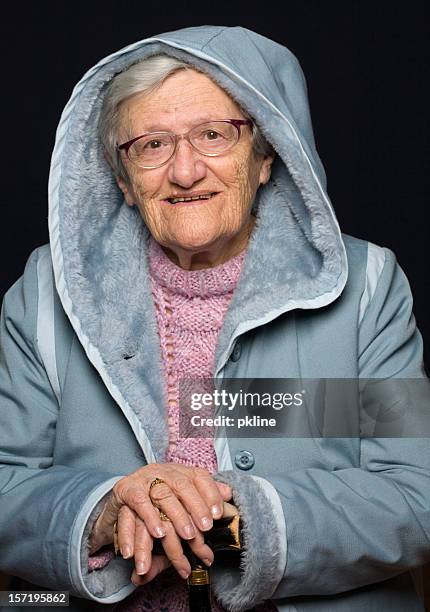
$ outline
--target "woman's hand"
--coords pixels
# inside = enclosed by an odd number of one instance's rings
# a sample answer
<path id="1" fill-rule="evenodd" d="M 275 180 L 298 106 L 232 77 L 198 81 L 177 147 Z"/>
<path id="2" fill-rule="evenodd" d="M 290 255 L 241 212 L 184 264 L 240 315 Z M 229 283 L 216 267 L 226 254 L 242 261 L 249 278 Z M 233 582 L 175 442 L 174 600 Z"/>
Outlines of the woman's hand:
<path id="1" fill-rule="evenodd" d="M 115 484 L 102 512 L 95 523 L 90 539 L 90 555 L 104 545 L 112 543 L 114 524 L 117 520 L 118 537 L 121 554 L 126 558 L 133 556 L 134 550 L 134 533 L 136 528 L 142 532 L 142 540 L 149 544 L 149 538 L 164 538 L 169 535 L 163 544 L 167 544 L 175 565 L 184 569 L 190 565 L 183 555 L 180 561 L 176 557 L 181 538 L 188 540 L 193 551 L 201 559 L 211 559 L 210 550 L 204 543 L 201 531 L 209 530 L 212 526 L 212 518 L 221 518 L 223 511 L 223 502 L 231 498 L 231 490 L 229 486 L 215 481 L 208 471 L 202 468 L 194 468 L 172 463 L 152 464 L 143 467 L 123 478 Z M 150 483 L 157 477 L 166 481 L 153 487 L 149 496 Z M 170 521 L 162 521 L 158 510 L 154 504 L 168 516 Z M 136 519 L 140 519 L 141 525 Z"/>
<path id="2" fill-rule="evenodd" d="M 191 570 L 188 560 L 183 554 L 182 547 L 180 541 L 178 549 L 166 547 L 168 540 L 167 536 L 162 541 L 166 555 L 151 555 L 153 540 L 139 518 L 135 516 L 135 526 L 134 530 L 135 538 L 134 551 L 135 563 L 135 567 L 131 576 L 131 580 L 137 587 L 148 583 L 169 566 L 172 564 L 183 578 L 187 578 Z M 224 502 L 222 517 L 232 517 L 238 513 L 238 509 L 231 503 Z M 213 552 L 205 543 L 204 545 L 210 554 L 209 563 L 204 559 L 205 563 L 210 566 L 213 561 Z M 195 554 L 197 554 L 192 541 L 187 541 Z M 132 512 L 127 509 L 126 512 Z M 200 533 L 202 541 L 203 536 Z"/>
<path id="3" fill-rule="evenodd" d="M 131 580 L 136 584 L 143 584 L 149 581 L 168 566 L 173 565 L 183 579 L 187 578 L 191 571 L 191 566 L 183 550 L 183 544 L 171 521 L 164 521 L 166 535 L 160 541 L 165 554 L 152 554 L 154 540 L 142 520 L 128 506 L 123 506 L 120 511 L 121 519 L 118 523 L 118 543 L 121 550 L 126 546 L 128 547 L 126 558 L 134 556 L 135 566 Z M 212 550 L 205 542 L 202 532 L 196 528 L 196 536 L 186 542 L 193 553 L 209 566 L 213 563 L 214 556 Z M 144 575 L 144 581 L 139 580 Z M 128 544 L 124 545 L 125 540 Z"/>

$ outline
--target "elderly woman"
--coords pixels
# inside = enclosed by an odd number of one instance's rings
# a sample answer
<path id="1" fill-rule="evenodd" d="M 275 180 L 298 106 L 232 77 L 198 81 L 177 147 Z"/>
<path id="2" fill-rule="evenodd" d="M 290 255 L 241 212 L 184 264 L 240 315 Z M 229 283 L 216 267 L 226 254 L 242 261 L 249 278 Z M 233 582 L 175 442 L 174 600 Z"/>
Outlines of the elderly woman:
<path id="1" fill-rule="evenodd" d="M 102 60 L 79 81 L 59 123 L 50 176 L 50 246 L 37 249 L 30 258 L 23 277 L 6 295 L 2 317 L 1 406 L 2 411 L 0 569 L 14 575 L 13 589 L 69 589 L 71 610 L 97 609 L 175 611 L 187 610 L 186 580 L 191 570 L 188 551 L 211 571 L 214 610 L 422 610 L 408 571 L 430 559 L 430 451 L 428 439 L 277 437 L 271 439 L 224 437 L 217 428 L 213 437 L 181 436 L 180 385 L 183 380 L 286 378 L 423 378 L 422 345 L 411 311 L 412 299 L 407 281 L 390 250 L 341 234 L 326 192 L 324 171 L 314 146 L 304 79 L 296 59 L 286 48 L 242 28 L 200 27 L 142 40 Z M 239 563 L 216 558 L 205 536 L 222 517 L 240 514 L 243 546 Z"/>

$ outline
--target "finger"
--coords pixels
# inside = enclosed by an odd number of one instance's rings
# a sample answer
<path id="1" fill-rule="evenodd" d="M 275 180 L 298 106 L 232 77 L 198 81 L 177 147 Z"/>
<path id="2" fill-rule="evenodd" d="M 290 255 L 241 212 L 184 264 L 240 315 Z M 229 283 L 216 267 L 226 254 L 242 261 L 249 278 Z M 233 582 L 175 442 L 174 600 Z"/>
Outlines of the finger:
<path id="1" fill-rule="evenodd" d="M 182 502 L 198 529 L 206 531 L 212 528 L 213 524 L 213 520 L 209 505 L 205 502 L 205 496 L 202 494 L 205 490 L 203 486 L 200 491 L 195 485 L 194 478 L 194 470 L 192 470 L 193 480 L 187 475 L 181 475 L 176 477 L 173 483 L 173 491 Z M 211 476 L 206 470 L 202 470 L 207 476 L 206 483 L 208 487 L 214 486 L 214 491 L 218 491 Z M 220 495 L 217 494 L 217 501 Z"/>
<path id="2" fill-rule="evenodd" d="M 126 506 L 122 506 L 119 511 L 117 521 L 118 545 L 122 556 L 126 559 L 132 557 L 134 553 L 135 527 L 136 515 L 134 511 Z"/>
<path id="3" fill-rule="evenodd" d="M 153 539 L 149 533 L 145 525 L 138 516 L 136 517 L 135 528 L 134 556 L 135 566 L 135 570 L 138 575 L 142 575 L 148 572 L 151 566 L 152 560 Z"/>
<path id="4" fill-rule="evenodd" d="M 171 565 L 169 561 L 166 556 L 162 555 L 153 555 L 151 566 L 147 573 L 143 575 L 138 575 L 134 569 L 131 577 L 131 581 L 137 586 L 139 586 L 147 583 L 154 579 L 157 575 L 166 569 Z"/>
<path id="5" fill-rule="evenodd" d="M 232 498 L 232 490 L 230 485 L 216 481 L 215 481 L 222 497 L 224 502 L 225 501 L 230 501 Z"/>
<path id="6" fill-rule="evenodd" d="M 212 550 L 205 542 L 203 534 L 198 530 L 196 537 L 191 540 L 188 540 L 187 543 L 190 548 L 195 555 L 199 558 L 208 566 L 212 565 L 214 558 L 214 554 Z"/>
<path id="7" fill-rule="evenodd" d="M 177 477 L 174 486 L 177 488 L 174 490 L 164 482 L 153 487 L 151 491 L 151 499 L 154 504 L 167 515 L 179 535 L 184 539 L 188 540 L 196 536 L 196 532 L 194 524 L 190 519 L 189 513 L 181 502 L 183 496 L 178 491 L 183 487 L 185 497 L 187 501 L 185 503 L 192 506 L 195 499 L 196 491 L 193 498 L 193 492 L 189 490 L 188 485 L 191 481 L 186 477 L 181 476 Z"/>
<path id="8" fill-rule="evenodd" d="M 137 515 L 145 524 L 151 536 L 155 538 L 161 538 L 166 535 L 166 531 L 160 517 L 159 511 L 154 506 L 148 494 L 149 488 L 149 483 L 145 482 L 137 484 L 123 479 L 114 485 L 114 490 L 117 501 L 116 504 L 126 505 L 134 511 Z"/>
<path id="9" fill-rule="evenodd" d="M 193 482 L 200 495 L 205 501 L 208 508 L 210 508 L 211 516 L 214 518 L 220 518 L 222 515 L 223 502 L 231 498 L 231 488 L 223 483 L 220 483 L 214 480 L 211 474 L 205 468 L 194 468 Z"/>
<path id="10" fill-rule="evenodd" d="M 181 541 L 172 524 L 168 522 L 166 536 L 161 541 L 166 557 L 178 572 L 181 577 L 187 579 L 191 571 L 191 567 L 189 562 L 184 553 Z"/>
<path id="11" fill-rule="evenodd" d="M 224 519 L 226 517 L 230 518 L 240 513 L 237 507 L 230 503 L 226 502 L 224 502 L 223 507 L 223 515 Z"/>

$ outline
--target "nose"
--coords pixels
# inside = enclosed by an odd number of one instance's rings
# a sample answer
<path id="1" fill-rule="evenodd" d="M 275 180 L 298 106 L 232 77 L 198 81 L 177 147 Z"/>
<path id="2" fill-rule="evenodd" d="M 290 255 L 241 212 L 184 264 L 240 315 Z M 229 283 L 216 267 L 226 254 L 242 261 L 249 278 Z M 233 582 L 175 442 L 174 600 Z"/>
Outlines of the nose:
<path id="1" fill-rule="evenodd" d="M 169 165 L 168 177 L 171 182 L 181 186 L 181 187 L 188 188 L 206 176 L 207 168 L 205 163 L 201 158 L 198 152 L 194 150 L 190 143 L 183 137 L 178 143 L 175 153 Z"/>

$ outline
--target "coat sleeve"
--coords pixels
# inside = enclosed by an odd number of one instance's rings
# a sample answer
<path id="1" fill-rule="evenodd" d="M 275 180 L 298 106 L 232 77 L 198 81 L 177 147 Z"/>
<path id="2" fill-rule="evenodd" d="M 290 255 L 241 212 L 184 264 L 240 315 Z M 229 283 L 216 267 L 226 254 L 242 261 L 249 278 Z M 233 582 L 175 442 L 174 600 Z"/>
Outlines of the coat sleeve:
<path id="1" fill-rule="evenodd" d="M 54 464 L 56 423 L 59 407 L 41 360 L 37 345 L 37 302 L 38 298 L 37 271 L 38 252 L 34 251 L 28 262 L 24 275 L 7 293 L 3 303 L 0 326 L 0 571 L 23 578 L 31 583 L 56 590 L 68 590 L 72 595 L 108 603 L 121 600 L 135 588 L 130 582 L 131 568 L 123 559 L 111 562 L 109 572 L 110 580 L 100 584 L 100 577 L 88 575 L 86 568 L 88 554 L 85 548 L 85 540 L 106 494 L 121 476 L 99 471 L 75 469 L 68 466 Z"/>
<path id="2" fill-rule="evenodd" d="M 227 574 L 220 571 L 214 575 L 214 588 L 222 603 L 240 612 L 263 600 L 305 595 L 331 595 L 388 579 L 407 570 L 425 564 L 430 558 L 430 439 L 426 437 L 402 438 L 373 438 L 360 438 L 360 466 L 334 470 L 314 468 L 302 469 L 263 479 L 232 472 L 222 472 L 218 477 L 231 485 L 244 523 L 245 552 L 243 556 L 241 572 Z M 408 282 L 390 250 L 384 249 L 385 261 L 372 298 L 366 309 L 359 330 L 359 378 L 424 378 L 422 342 L 412 314 L 412 298 Z"/>

